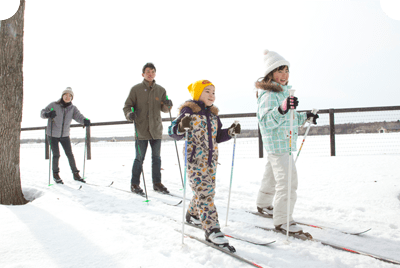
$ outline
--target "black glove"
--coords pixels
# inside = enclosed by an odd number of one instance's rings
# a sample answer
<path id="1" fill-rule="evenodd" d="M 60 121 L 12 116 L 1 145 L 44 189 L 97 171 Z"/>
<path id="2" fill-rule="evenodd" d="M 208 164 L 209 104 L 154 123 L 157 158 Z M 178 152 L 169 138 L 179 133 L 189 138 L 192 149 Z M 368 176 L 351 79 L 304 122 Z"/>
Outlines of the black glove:
<path id="1" fill-rule="evenodd" d="M 172 101 L 170 99 L 166 99 L 164 102 L 165 105 L 169 107 L 172 107 L 173 105 Z"/>
<path id="2" fill-rule="evenodd" d="M 233 123 L 230 127 L 229 129 L 232 135 L 235 134 L 240 134 L 241 132 L 241 126 L 238 122 L 237 124 Z"/>
<path id="3" fill-rule="evenodd" d="M 316 125 L 317 123 L 316 121 L 319 116 L 318 114 L 313 114 L 312 112 L 308 112 L 306 113 L 307 115 L 307 121 Z"/>
<path id="4" fill-rule="evenodd" d="M 187 128 L 191 129 L 190 123 L 191 119 L 191 117 L 189 116 L 184 116 L 181 120 L 178 126 L 178 131 L 181 132 L 185 132 L 185 128 Z"/>
<path id="5" fill-rule="evenodd" d="M 56 113 L 53 109 L 52 111 L 46 112 L 45 113 L 45 117 L 48 118 L 52 118 L 52 119 L 56 117 Z"/>
<path id="6" fill-rule="evenodd" d="M 134 112 L 130 112 L 128 115 L 129 120 L 133 122 L 136 120 L 137 116 L 138 115 Z"/>
<path id="7" fill-rule="evenodd" d="M 293 97 L 290 97 L 286 98 L 278 108 L 279 113 L 283 115 L 287 113 L 289 110 L 290 109 L 296 109 L 297 105 L 298 107 L 299 102 L 297 97 L 291 96 Z"/>
<path id="8" fill-rule="evenodd" d="M 89 119 L 85 119 L 84 122 L 84 126 L 90 126 L 90 120 Z"/>

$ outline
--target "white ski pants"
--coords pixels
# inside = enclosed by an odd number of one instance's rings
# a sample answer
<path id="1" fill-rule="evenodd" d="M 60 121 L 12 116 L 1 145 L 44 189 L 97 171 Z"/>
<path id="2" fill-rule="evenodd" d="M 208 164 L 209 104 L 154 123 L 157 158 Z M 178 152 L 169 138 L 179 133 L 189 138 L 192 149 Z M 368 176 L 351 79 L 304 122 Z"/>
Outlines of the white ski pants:
<path id="1" fill-rule="evenodd" d="M 282 153 L 278 154 L 268 154 L 264 173 L 257 199 L 257 207 L 264 208 L 270 206 L 274 206 L 273 213 L 273 222 L 275 226 L 283 224 L 287 222 L 287 210 L 288 188 L 289 158 L 292 162 L 291 192 L 290 205 L 290 213 L 289 218 L 291 222 L 293 220 L 292 216 L 295 203 L 297 199 L 296 191 L 298 186 L 298 180 L 296 168 L 293 159 L 293 155 L 289 157 L 289 153 Z"/>

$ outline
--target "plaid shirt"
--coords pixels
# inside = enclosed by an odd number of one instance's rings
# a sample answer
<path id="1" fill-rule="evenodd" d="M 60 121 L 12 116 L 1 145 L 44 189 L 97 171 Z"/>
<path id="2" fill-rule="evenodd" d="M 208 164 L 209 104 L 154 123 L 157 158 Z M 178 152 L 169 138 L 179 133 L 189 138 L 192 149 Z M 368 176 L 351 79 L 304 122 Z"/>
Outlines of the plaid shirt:
<path id="1" fill-rule="evenodd" d="M 289 152 L 289 148 L 290 120 L 289 122 L 290 115 L 290 111 L 284 115 L 279 114 L 278 108 L 281 104 L 289 95 L 289 90 L 292 86 L 281 86 L 284 90 L 280 92 L 275 92 L 267 90 L 258 89 L 258 105 L 257 116 L 265 150 L 269 153 L 284 153 Z M 292 152 L 297 150 L 296 145 L 298 134 L 298 127 L 302 125 L 306 120 L 306 112 L 299 113 L 295 111 L 294 114 L 292 140 Z"/>

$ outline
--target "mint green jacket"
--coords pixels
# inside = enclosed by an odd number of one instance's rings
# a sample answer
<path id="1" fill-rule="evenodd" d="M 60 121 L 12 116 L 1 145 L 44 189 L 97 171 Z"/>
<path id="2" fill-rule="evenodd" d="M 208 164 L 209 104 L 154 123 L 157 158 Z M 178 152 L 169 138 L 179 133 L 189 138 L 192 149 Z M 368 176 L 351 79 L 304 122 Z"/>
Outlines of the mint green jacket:
<path id="1" fill-rule="evenodd" d="M 266 89 L 258 89 L 258 105 L 257 116 L 264 147 L 267 153 L 286 153 L 290 151 L 289 139 L 290 131 L 290 111 L 284 115 L 279 114 L 278 108 L 281 104 L 289 95 L 289 90 L 292 86 L 280 86 L 284 90 L 279 92 Z M 306 112 L 299 113 L 294 111 L 293 129 L 292 138 L 292 152 L 297 150 L 296 145 L 298 134 L 298 129 L 306 120 Z"/>

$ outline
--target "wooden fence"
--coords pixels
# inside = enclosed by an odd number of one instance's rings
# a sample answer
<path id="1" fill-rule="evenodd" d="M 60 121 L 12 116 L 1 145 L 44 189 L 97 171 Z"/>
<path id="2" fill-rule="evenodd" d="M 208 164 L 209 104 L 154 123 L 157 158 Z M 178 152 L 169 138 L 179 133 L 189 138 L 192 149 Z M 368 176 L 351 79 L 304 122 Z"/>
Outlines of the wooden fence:
<path id="1" fill-rule="evenodd" d="M 367 107 L 361 108 L 327 109 L 319 110 L 318 114 L 329 114 L 329 124 L 330 146 L 330 156 L 336 156 L 335 135 L 335 114 L 342 113 L 351 113 L 372 112 L 387 111 L 400 110 L 400 106 L 388 106 L 384 107 Z M 91 127 L 116 125 L 132 124 L 132 122 L 124 121 L 112 121 L 114 122 L 109 122 L 91 123 L 90 127 L 86 127 L 86 141 L 85 141 L 87 152 L 87 159 L 90 160 L 91 158 Z M 256 113 L 243 113 L 239 114 L 231 114 L 219 115 L 220 119 L 229 118 L 242 118 L 257 117 Z M 259 129 L 258 128 L 259 157 L 262 158 L 263 156 L 263 144 L 261 136 Z M 45 132 L 45 158 L 48 159 L 49 157 L 49 147 L 48 138 Z M 44 130 L 46 133 L 46 127 L 34 127 L 30 128 L 22 128 L 21 131 Z M 165 122 L 170 122 L 171 118 L 163 118 L 162 121 Z M 82 125 L 78 124 L 72 124 L 71 127 L 82 127 Z M 300 112 L 306 112 L 304 111 L 297 111 Z M 172 118 L 173 121 L 176 118 Z"/>

